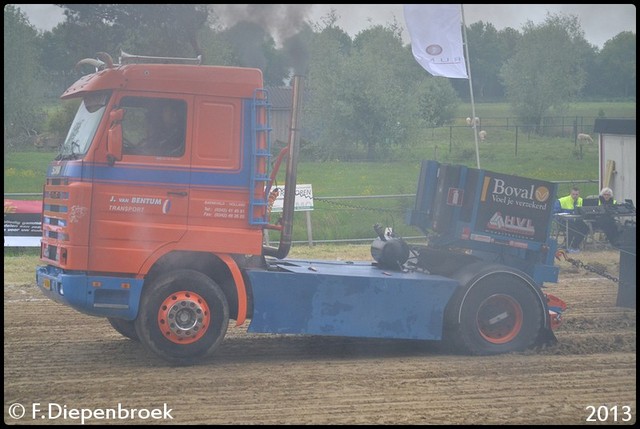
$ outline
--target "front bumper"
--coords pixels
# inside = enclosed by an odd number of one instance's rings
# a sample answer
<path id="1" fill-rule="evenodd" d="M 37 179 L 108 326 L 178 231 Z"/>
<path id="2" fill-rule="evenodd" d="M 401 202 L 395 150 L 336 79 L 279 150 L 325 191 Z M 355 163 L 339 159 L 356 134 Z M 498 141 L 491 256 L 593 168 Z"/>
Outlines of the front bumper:
<path id="1" fill-rule="evenodd" d="M 51 266 L 39 266 L 36 270 L 36 282 L 38 287 L 45 296 L 55 301 L 71 307 L 83 313 L 94 316 L 120 318 L 128 320 L 134 320 L 137 314 L 144 280 L 125 277 L 90 276 L 83 272 L 66 272 L 62 269 Z"/>

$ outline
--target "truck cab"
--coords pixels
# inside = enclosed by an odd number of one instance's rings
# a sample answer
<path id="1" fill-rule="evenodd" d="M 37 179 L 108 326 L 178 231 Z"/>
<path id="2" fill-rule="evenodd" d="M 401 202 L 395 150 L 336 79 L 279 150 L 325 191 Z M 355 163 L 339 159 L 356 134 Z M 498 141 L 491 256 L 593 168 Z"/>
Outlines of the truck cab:
<path id="1" fill-rule="evenodd" d="M 241 280 L 236 263 L 230 255 L 261 255 L 263 251 L 263 228 L 270 226 L 267 212 L 270 158 L 267 96 L 259 69 L 199 65 L 197 59 L 165 58 L 135 56 L 124 54 L 116 65 L 107 54 L 102 54 L 102 60 L 84 59 L 78 65 L 97 67 L 96 71 L 84 76 L 65 91 L 61 98 L 82 100 L 57 159 L 49 165 L 44 189 L 43 230 L 40 259 L 48 265 L 39 268 L 39 282 L 48 295 L 85 313 L 134 320 L 144 281 L 178 265 L 220 267 L 218 278 L 224 284 L 234 277 Z M 174 123 L 162 130 L 163 110 L 172 109 Z M 246 293 L 241 282 L 229 292 L 235 302 Z M 170 151 L 162 147 L 170 133 L 178 145 Z M 240 299 L 244 305 L 238 318 L 245 319 L 247 301 Z"/>

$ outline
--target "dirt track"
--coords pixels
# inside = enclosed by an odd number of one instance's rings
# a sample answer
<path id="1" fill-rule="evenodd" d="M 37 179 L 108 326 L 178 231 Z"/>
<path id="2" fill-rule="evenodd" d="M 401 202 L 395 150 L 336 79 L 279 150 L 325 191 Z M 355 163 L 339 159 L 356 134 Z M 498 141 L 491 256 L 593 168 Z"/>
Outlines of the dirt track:
<path id="1" fill-rule="evenodd" d="M 452 356 L 438 350 L 437 343 L 348 339 L 327 337 L 251 335 L 232 325 L 216 357 L 196 367 L 174 368 L 144 351 L 141 345 L 117 334 L 105 320 L 86 316 L 44 299 L 33 284 L 4 284 L 4 421 L 8 424 L 72 424 L 82 422 L 75 412 L 92 413 L 85 423 L 277 424 L 584 424 L 595 407 L 594 423 L 631 424 L 636 422 L 636 310 L 616 307 L 617 283 L 562 262 L 560 283 L 549 285 L 547 291 L 568 302 L 564 325 L 556 332 L 559 344 L 540 351 L 489 357 Z M 580 254 L 585 261 L 609 261 L 608 272 L 618 276 L 617 253 Z M 123 417 L 133 409 L 145 409 L 133 419 L 100 419 L 99 409 L 114 409 Z M 156 419 L 146 411 L 166 406 L 172 419 Z M 18 403 L 27 411 L 19 420 L 11 417 L 22 410 Z"/>

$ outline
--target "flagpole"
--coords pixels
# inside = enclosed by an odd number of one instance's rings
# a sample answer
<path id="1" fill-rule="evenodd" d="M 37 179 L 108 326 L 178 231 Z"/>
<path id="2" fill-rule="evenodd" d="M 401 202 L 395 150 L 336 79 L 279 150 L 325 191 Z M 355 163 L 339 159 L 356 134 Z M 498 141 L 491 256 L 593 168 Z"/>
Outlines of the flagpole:
<path id="1" fill-rule="evenodd" d="M 466 27 L 464 15 L 463 5 L 461 4 L 461 10 L 463 33 L 465 51 L 467 68 L 469 85 L 470 91 L 470 96 L 472 112 L 472 121 L 474 134 L 477 164 L 477 168 L 480 169 L 480 162 L 478 141 L 478 137 L 477 126 L 475 118 L 476 118 L 473 91 L 471 73 L 471 69 L 469 57 L 466 31 Z"/>

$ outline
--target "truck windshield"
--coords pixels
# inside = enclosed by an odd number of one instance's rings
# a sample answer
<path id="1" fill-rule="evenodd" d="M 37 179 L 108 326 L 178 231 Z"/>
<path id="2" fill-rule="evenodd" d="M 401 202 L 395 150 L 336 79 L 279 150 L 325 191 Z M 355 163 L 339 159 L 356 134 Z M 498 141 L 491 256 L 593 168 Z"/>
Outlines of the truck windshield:
<path id="1" fill-rule="evenodd" d="M 80 105 L 64 142 L 61 146 L 60 152 L 56 159 L 61 160 L 82 158 L 86 153 L 93 139 L 99 124 L 105 112 L 105 108 L 109 98 L 109 94 L 105 93 L 87 94 Z"/>

